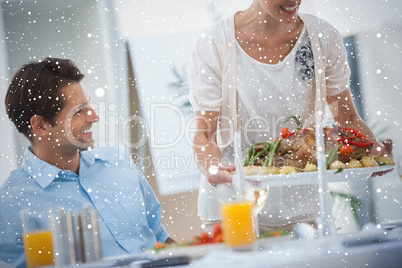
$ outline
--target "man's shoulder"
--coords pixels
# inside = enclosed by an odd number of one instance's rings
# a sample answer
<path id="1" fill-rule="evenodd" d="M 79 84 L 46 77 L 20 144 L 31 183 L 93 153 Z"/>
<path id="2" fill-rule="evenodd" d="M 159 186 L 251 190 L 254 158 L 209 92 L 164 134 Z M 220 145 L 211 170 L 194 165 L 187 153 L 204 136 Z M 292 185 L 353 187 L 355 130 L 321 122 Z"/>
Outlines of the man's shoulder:
<path id="1" fill-rule="evenodd" d="M 31 189 L 32 188 L 36 189 L 36 183 L 32 180 L 24 169 L 21 167 L 12 171 L 7 179 L 3 183 L 0 187 L 0 202 L 2 207 L 8 207 L 10 210 L 14 210 L 19 206 L 15 203 L 21 198 L 21 194 L 27 189 Z"/>
<path id="2" fill-rule="evenodd" d="M 21 186 L 23 181 L 28 181 L 25 179 L 29 178 L 29 174 L 25 171 L 23 167 L 19 167 L 11 171 L 8 177 L 0 187 L 0 191 L 4 190 L 5 189 L 12 189 Z"/>

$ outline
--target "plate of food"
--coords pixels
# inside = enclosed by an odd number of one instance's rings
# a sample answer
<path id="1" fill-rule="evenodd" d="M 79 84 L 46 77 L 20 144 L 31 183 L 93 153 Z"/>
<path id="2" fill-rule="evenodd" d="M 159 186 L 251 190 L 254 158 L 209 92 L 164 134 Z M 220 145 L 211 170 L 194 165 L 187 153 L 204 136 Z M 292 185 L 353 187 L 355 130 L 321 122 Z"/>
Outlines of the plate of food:
<path id="1" fill-rule="evenodd" d="M 235 249 L 227 246 L 223 240 L 223 231 L 221 225 L 218 223 L 214 225 L 213 231 L 211 234 L 203 232 L 199 235 L 194 236 L 190 241 L 182 241 L 178 243 L 170 244 L 166 244 L 158 242 L 153 249 L 146 250 L 146 253 L 154 256 L 159 259 L 162 258 L 182 256 L 187 256 L 193 259 L 199 259 L 209 252 L 215 250 Z M 283 241 L 287 241 L 293 238 L 292 233 L 284 230 L 278 230 L 276 231 L 268 231 L 260 235 L 256 243 L 257 244 L 277 243 Z M 239 247 L 238 250 L 242 250 L 244 248 Z"/>
<path id="2" fill-rule="evenodd" d="M 196 259 L 200 258 L 205 255 L 209 251 L 215 249 L 220 249 L 225 247 L 225 244 L 223 242 L 223 234 L 221 226 L 218 222 L 214 227 L 212 233 L 203 232 L 199 235 L 195 235 L 191 240 L 187 241 L 183 240 L 177 243 L 170 244 L 166 244 L 161 242 L 157 242 L 154 248 L 146 251 L 150 254 L 152 254 L 158 258 L 172 257 L 179 256 L 188 256 L 192 259 Z"/>
<path id="3" fill-rule="evenodd" d="M 244 161 L 243 172 L 247 180 L 258 181 L 274 186 L 309 184 L 318 183 L 316 139 L 316 132 L 314 127 L 304 128 L 300 125 L 299 117 L 291 116 L 288 119 L 294 119 L 298 127 L 294 132 L 290 132 L 286 126 L 282 131 L 282 138 L 277 138 L 271 142 L 256 143 L 249 147 L 246 157 Z M 341 127 L 337 125 L 330 127 L 323 127 L 326 165 L 327 169 L 324 173 L 325 179 L 329 182 L 347 181 L 371 177 L 372 173 L 377 173 L 389 171 L 395 167 L 394 161 L 389 157 L 385 155 L 372 155 L 372 151 L 374 143 L 370 141 L 356 129 Z"/>

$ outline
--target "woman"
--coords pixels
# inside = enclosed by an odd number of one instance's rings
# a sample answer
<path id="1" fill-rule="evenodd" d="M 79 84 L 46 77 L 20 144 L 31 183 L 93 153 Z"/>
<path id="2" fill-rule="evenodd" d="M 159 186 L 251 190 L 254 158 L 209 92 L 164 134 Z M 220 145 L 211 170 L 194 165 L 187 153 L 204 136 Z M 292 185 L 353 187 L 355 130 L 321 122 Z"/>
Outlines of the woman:
<path id="1" fill-rule="evenodd" d="M 300 115 L 305 126 L 313 126 L 315 122 L 316 100 L 316 84 L 320 90 L 320 94 L 329 106 L 334 120 L 343 126 L 352 127 L 364 133 L 368 139 L 375 142 L 375 152 L 391 153 L 392 144 L 381 147 L 368 127 L 357 114 L 350 91 L 349 82 L 350 71 L 348 66 L 346 53 L 340 33 L 328 23 L 311 15 L 297 14 L 302 0 L 254 0 L 249 8 L 219 22 L 207 30 L 198 40 L 194 49 L 190 69 L 190 99 L 197 118 L 197 132 L 194 138 L 194 149 L 199 167 L 202 172 L 198 207 L 200 216 L 207 228 L 220 219 L 219 210 L 219 194 L 215 186 L 219 183 L 232 183 L 233 159 L 233 134 L 237 129 L 242 135 L 242 147 L 246 148 L 254 143 L 271 140 L 278 136 L 285 118 L 290 115 Z M 296 222 L 307 222 L 313 224 L 318 216 L 317 188 L 313 186 L 271 187 L 267 203 L 259 217 L 259 224 L 267 229 L 280 227 L 291 228 Z"/>

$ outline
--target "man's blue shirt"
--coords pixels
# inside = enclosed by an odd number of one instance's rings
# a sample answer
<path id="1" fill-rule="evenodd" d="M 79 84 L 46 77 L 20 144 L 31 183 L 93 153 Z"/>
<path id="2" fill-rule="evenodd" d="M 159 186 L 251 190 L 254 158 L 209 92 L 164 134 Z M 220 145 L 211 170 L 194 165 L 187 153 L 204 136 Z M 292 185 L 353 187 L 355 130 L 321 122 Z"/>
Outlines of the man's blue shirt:
<path id="1" fill-rule="evenodd" d="M 161 206 L 148 182 L 140 171 L 132 161 L 129 154 L 120 147 L 98 147 L 88 151 L 80 152 L 80 160 L 79 175 L 67 170 L 62 170 L 38 158 L 32 153 L 31 148 L 27 148 L 25 152 L 22 166 L 12 172 L 0 189 L 0 259 L 17 267 L 25 267 L 25 257 L 23 249 L 19 211 L 25 208 L 48 208 L 56 212 L 61 206 L 67 211 L 74 213 L 80 212 L 85 204 L 89 204 L 92 208 L 97 210 L 101 220 L 99 224 L 102 244 L 102 253 L 104 257 L 109 256 L 138 253 L 155 245 L 156 241 L 166 241 L 169 236 L 161 222 Z"/>

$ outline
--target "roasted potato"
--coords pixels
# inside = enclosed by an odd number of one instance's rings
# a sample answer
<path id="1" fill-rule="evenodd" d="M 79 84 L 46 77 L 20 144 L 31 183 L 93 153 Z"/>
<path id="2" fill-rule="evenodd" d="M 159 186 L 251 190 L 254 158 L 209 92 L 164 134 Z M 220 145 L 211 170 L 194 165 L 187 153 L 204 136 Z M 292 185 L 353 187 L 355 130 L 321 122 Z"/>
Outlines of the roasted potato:
<path id="1" fill-rule="evenodd" d="M 350 161 L 346 163 L 346 167 L 349 168 L 361 168 L 363 167 L 362 163 L 355 159 L 351 159 Z"/>
<path id="2" fill-rule="evenodd" d="M 374 160 L 380 165 L 395 165 L 395 163 L 390 157 L 386 156 L 384 156 L 376 155 L 375 157 L 374 155 Z"/>
<path id="3" fill-rule="evenodd" d="M 333 162 L 332 162 L 329 167 L 329 169 L 333 170 L 337 170 L 341 168 L 346 168 L 346 165 L 342 162 L 338 160 L 337 160 Z"/>
<path id="4" fill-rule="evenodd" d="M 261 173 L 259 173 L 265 175 L 276 174 L 280 174 L 279 172 L 280 168 L 278 167 L 272 166 L 268 166 L 270 167 L 262 167 Z"/>
<path id="5" fill-rule="evenodd" d="M 374 167 L 378 166 L 378 163 L 374 160 L 372 156 L 363 156 L 361 160 L 359 161 L 362 163 L 363 167 Z"/>
<path id="6" fill-rule="evenodd" d="M 245 176 L 250 176 L 254 175 L 261 174 L 262 170 L 262 167 L 260 166 L 247 166 L 243 168 L 243 172 Z"/>
<path id="7" fill-rule="evenodd" d="M 305 172 L 317 171 L 317 165 L 313 164 L 307 163 L 304 169 L 304 173 Z"/>
<path id="8" fill-rule="evenodd" d="M 280 174 L 285 174 L 298 173 L 301 171 L 297 168 L 292 166 L 282 166 L 279 171 Z"/>

